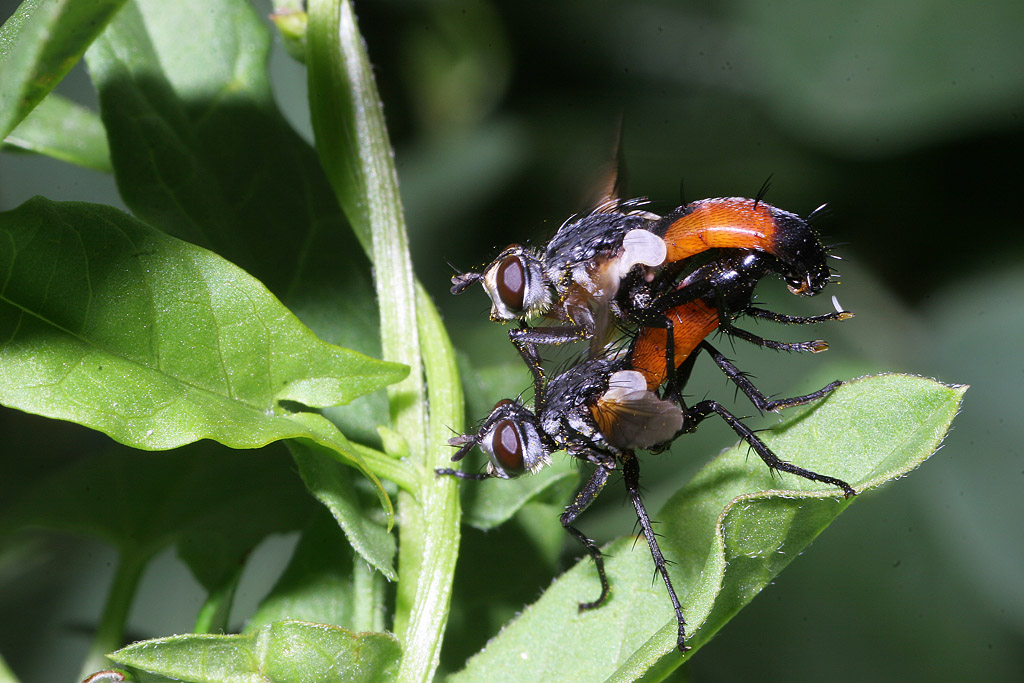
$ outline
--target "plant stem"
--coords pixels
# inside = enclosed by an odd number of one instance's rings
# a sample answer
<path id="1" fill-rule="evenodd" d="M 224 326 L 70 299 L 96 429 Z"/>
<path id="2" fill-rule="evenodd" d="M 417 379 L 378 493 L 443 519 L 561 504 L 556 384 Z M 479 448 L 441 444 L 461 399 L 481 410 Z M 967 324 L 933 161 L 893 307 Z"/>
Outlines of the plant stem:
<path id="1" fill-rule="evenodd" d="M 192 633 L 226 633 L 231 609 L 238 584 L 245 566 L 241 566 L 225 584 L 210 593 L 200 610 Z"/>
<path id="2" fill-rule="evenodd" d="M 426 411 L 421 360 L 416 325 L 414 279 L 393 157 L 373 76 L 349 2 L 341 0 L 311 0 L 309 7 L 308 50 L 307 58 L 311 111 L 318 153 L 340 204 L 362 246 L 373 262 L 380 320 L 383 359 L 407 364 L 412 369 L 407 379 L 388 387 L 393 427 L 408 441 L 412 455 L 422 458 L 426 439 Z"/>
<path id="3" fill-rule="evenodd" d="M 350 446 L 363 460 L 369 470 L 379 477 L 393 482 L 405 491 L 414 492 L 419 489 L 419 481 L 416 472 L 416 468 L 407 463 L 392 457 L 375 449 L 352 441 Z"/>
<path id="4" fill-rule="evenodd" d="M 406 380 L 389 388 L 393 426 L 408 442 L 411 460 L 418 466 L 414 481 L 402 484 L 397 515 L 401 526 L 398 565 L 399 578 L 393 629 L 404 644 L 398 679 L 402 681 L 430 681 L 439 661 L 441 641 L 446 623 L 459 539 L 459 506 L 455 482 L 436 478 L 433 469 L 448 460 L 448 428 L 461 429 L 463 414 L 462 394 L 450 341 L 431 300 L 415 285 L 393 159 L 374 80 L 350 3 L 343 0 L 309 0 L 308 61 L 311 108 L 318 152 L 339 202 L 374 264 L 384 359 L 406 363 L 413 369 Z M 429 433 L 424 382 L 425 371 L 430 393 Z"/>
<path id="5" fill-rule="evenodd" d="M 357 632 L 379 632 L 385 629 L 383 604 L 385 592 L 384 578 L 382 574 L 371 567 L 357 554 L 353 554 L 353 614 L 350 627 Z"/>
<path id="6" fill-rule="evenodd" d="M 441 640 L 446 626 L 460 538 L 460 508 L 456 478 L 436 477 L 433 468 L 447 466 L 451 450 L 446 441 L 451 429 L 462 431 L 464 418 L 464 404 L 461 385 L 450 340 L 437 312 L 425 291 L 418 287 L 418 308 L 430 406 L 430 440 L 428 450 L 429 467 L 423 474 L 419 498 L 414 500 L 408 493 L 399 495 L 400 519 L 399 590 L 396 602 L 396 630 L 406 648 L 399 673 L 399 680 L 429 680 L 439 661 Z"/>
<path id="7" fill-rule="evenodd" d="M 150 557 L 148 553 L 128 551 L 122 551 L 99 625 L 95 633 L 84 663 L 79 678 L 83 679 L 92 673 L 108 668 L 111 664 L 105 655 L 115 650 L 122 644 L 124 628 L 137 587 L 143 571 Z"/>

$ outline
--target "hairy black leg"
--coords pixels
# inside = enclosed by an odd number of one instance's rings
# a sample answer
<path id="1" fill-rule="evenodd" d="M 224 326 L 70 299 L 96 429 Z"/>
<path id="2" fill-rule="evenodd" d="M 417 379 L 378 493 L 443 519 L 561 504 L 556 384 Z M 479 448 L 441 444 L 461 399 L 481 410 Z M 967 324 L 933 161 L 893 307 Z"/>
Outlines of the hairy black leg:
<path id="1" fill-rule="evenodd" d="M 539 411 L 542 407 L 545 381 L 541 358 L 534 344 L 525 340 L 522 333 L 529 330 L 522 322 L 523 328 L 509 330 L 509 338 L 531 372 L 534 388 L 534 408 Z"/>
<path id="2" fill-rule="evenodd" d="M 682 396 L 682 389 L 688 382 L 695 364 L 698 354 L 694 351 L 686 358 L 682 364 L 672 370 L 668 377 L 662 397 L 663 399 L 675 402 L 685 408 Z"/>
<path id="3" fill-rule="evenodd" d="M 561 326 L 532 328 L 521 322 L 519 328 L 509 329 L 509 339 L 517 350 L 531 372 L 534 386 L 534 407 L 536 411 L 541 411 L 544 401 L 544 393 L 545 380 L 541 357 L 536 348 L 537 344 L 557 345 L 587 338 L 590 334 L 585 328 L 578 326 Z"/>
<path id="4" fill-rule="evenodd" d="M 587 483 L 576 495 L 574 499 L 566 508 L 560 519 L 562 526 L 584 546 L 592 558 L 597 569 L 601 585 L 601 594 L 595 601 L 579 603 L 579 611 L 591 609 L 600 605 L 607 599 L 610 589 L 604 567 L 602 553 L 595 543 L 572 525 L 578 516 L 590 506 L 603 489 L 608 479 L 611 470 L 603 466 L 597 466 Z"/>
<path id="5" fill-rule="evenodd" d="M 856 495 L 856 491 L 846 482 L 837 478 L 816 473 L 780 459 L 755 435 L 753 431 L 717 402 L 712 400 L 704 400 L 687 409 L 686 419 L 691 421 L 690 429 L 694 428 L 700 422 L 713 413 L 721 417 L 742 439 L 748 443 L 769 468 L 775 471 L 786 472 L 810 480 L 835 486 L 843 490 L 845 498 Z"/>
<path id="6" fill-rule="evenodd" d="M 687 652 L 690 648 L 685 643 L 685 622 L 681 605 L 670 579 L 666 568 L 667 564 L 661 551 L 649 517 L 641 499 L 639 488 L 639 464 L 634 454 L 628 453 L 623 456 L 623 475 L 626 487 L 633 503 L 639 522 L 649 546 L 656 569 L 661 575 L 666 586 L 669 597 L 674 609 L 678 624 L 677 645 L 680 652 Z"/>
<path id="7" fill-rule="evenodd" d="M 729 315 L 725 309 L 720 307 L 719 311 L 720 321 L 720 329 L 725 333 L 739 338 L 756 345 L 777 350 L 818 353 L 828 349 L 828 344 L 823 340 L 817 340 L 789 343 L 770 340 L 733 326 L 733 316 Z M 748 306 L 738 315 L 746 315 L 784 324 L 815 324 L 823 322 L 846 320 L 853 317 L 852 313 L 844 311 L 815 316 L 794 316 L 775 312 L 753 306 Z"/>
<path id="8" fill-rule="evenodd" d="M 701 346 L 727 376 L 752 402 L 759 411 L 763 412 L 767 411 L 771 412 L 798 405 L 802 405 L 825 396 L 841 385 L 841 381 L 835 381 L 818 390 L 805 395 L 790 398 L 771 400 L 752 383 L 750 379 L 707 341 L 702 341 Z"/>
<path id="9" fill-rule="evenodd" d="M 743 314 L 784 324 L 815 324 L 823 322 L 840 321 L 847 320 L 854 317 L 854 313 L 847 311 L 840 311 L 827 314 L 812 316 L 796 316 L 779 313 L 753 306 L 750 306 L 743 311 Z"/>
<path id="10" fill-rule="evenodd" d="M 783 342 L 766 339 L 750 332 L 736 327 L 729 321 L 723 320 L 719 327 L 723 333 L 742 339 L 757 346 L 782 351 L 819 353 L 828 350 L 828 343 L 823 340 L 814 340 L 798 342 Z"/>
<path id="11" fill-rule="evenodd" d="M 511 329 L 509 337 L 533 344 L 557 345 L 588 339 L 594 332 L 584 326 L 562 326 L 530 327 L 522 322 L 521 327 Z"/>
<path id="12" fill-rule="evenodd" d="M 449 468 L 435 468 L 435 474 L 439 476 L 453 476 L 460 479 L 469 480 L 485 480 L 493 477 L 494 476 L 487 473 L 471 473 Z"/>

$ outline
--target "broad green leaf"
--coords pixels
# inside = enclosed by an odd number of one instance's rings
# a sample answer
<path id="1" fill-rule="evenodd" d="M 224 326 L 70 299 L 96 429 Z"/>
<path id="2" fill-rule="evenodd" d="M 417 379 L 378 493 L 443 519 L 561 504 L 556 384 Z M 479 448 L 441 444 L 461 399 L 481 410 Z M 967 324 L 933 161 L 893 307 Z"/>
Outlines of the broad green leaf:
<path id="1" fill-rule="evenodd" d="M 339 627 L 295 621 L 281 621 L 266 626 L 251 634 L 237 635 L 182 635 L 139 642 L 111 654 L 110 658 L 120 666 L 189 683 L 319 683 L 325 681 L 389 681 L 394 679 L 401 648 L 394 636 L 386 633 L 355 633 Z"/>
<path id="2" fill-rule="evenodd" d="M 155 227 L 217 252 L 259 278 L 324 339 L 373 355 L 380 355 L 378 321 L 368 262 L 345 222 L 314 151 L 287 123 L 275 106 L 266 71 L 271 40 L 267 28 L 246 0 L 141 0 L 126 6 L 86 55 L 99 98 L 119 191 L 132 212 Z"/>
<path id="3" fill-rule="evenodd" d="M 7 406 L 89 426 L 133 447 L 162 450 L 206 438 L 237 448 L 254 448 L 284 438 L 306 438 L 325 445 L 353 464 L 362 467 L 342 435 L 325 419 L 312 412 L 292 412 L 295 405 L 315 408 L 342 403 L 401 378 L 407 370 L 320 341 L 251 276 L 212 253 L 167 236 L 114 209 L 82 203 L 57 203 L 38 198 L 0 216 L 2 278 L 5 284 L 0 305 L 0 368 L 0 397 Z"/>
<path id="4" fill-rule="evenodd" d="M 176 2 L 141 0 L 126 7 L 85 56 L 99 94 L 102 119 L 111 142 L 111 157 L 121 196 L 134 213 L 155 227 L 213 250 L 256 276 L 325 341 L 380 357 L 379 326 L 368 262 L 345 222 L 314 151 L 290 127 L 275 107 L 266 67 L 271 42 L 266 27 L 246 0 L 183 0 Z M 387 405 L 383 396 L 359 400 L 356 405 L 327 412 L 330 419 L 355 438 L 374 439 L 373 426 L 387 421 Z"/>
<path id="5" fill-rule="evenodd" d="M 126 0 L 25 0 L 0 29 L 0 139 L 4 138 L 57 84 L 76 63 L 110 18 Z"/>
<path id="6" fill-rule="evenodd" d="M 718 456 L 656 515 L 661 547 L 672 564 L 670 571 L 687 619 L 690 644 L 696 651 L 853 501 L 844 501 L 836 491 L 789 475 L 774 476 L 741 445 Z M 579 614 L 577 603 L 597 597 L 600 586 L 589 558 L 563 576 L 533 605 L 495 637 L 454 680 L 492 680 L 512 670 L 517 680 L 632 680 L 658 665 L 649 675 L 657 681 L 686 659 L 675 651 L 675 621 L 663 584 L 652 580 L 652 563 L 644 541 L 630 537 L 614 542 L 605 549 L 613 594 L 604 606 Z M 965 387 L 951 387 L 917 377 L 890 375 L 860 379 L 845 385 L 823 401 L 798 413 L 763 438 L 767 444 L 788 461 L 848 480 L 859 492 L 874 488 L 917 467 L 936 450 L 957 411 Z M 833 616 L 825 604 L 819 617 L 825 622 Z"/>
<path id="7" fill-rule="evenodd" d="M 55 93 L 50 93 L 3 141 L 8 145 L 103 172 L 112 172 L 106 135 L 98 116 L 91 111 Z"/>

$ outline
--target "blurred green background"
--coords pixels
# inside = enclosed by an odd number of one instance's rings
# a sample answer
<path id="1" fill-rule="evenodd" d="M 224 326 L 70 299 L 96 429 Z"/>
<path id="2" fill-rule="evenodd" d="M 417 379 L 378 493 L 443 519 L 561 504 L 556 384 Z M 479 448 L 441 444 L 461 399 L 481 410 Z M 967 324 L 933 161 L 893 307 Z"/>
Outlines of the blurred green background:
<path id="1" fill-rule="evenodd" d="M 734 356 L 767 393 L 791 394 L 869 372 L 903 371 L 972 386 L 946 445 L 921 470 L 861 500 L 690 663 L 693 680 L 955 680 L 1024 680 L 1024 458 L 1020 444 L 1024 287 L 1021 155 L 1024 142 L 1024 4 L 1013 0 L 969 4 L 945 0 L 869 1 L 821 4 L 809 0 L 700 2 L 517 2 L 384 0 L 356 3 L 394 140 L 417 272 L 438 302 L 457 346 L 484 375 L 505 375 L 504 393 L 527 389 L 503 330 L 486 321 L 487 301 L 478 289 L 455 299 L 447 291 L 451 267 L 476 268 L 512 241 L 543 242 L 570 214 L 585 209 L 588 191 L 609 160 L 620 116 L 631 191 L 671 206 L 707 196 L 753 195 L 772 174 L 769 202 L 804 215 L 826 201 L 831 211 L 818 225 L 840 257 L 841 284 L 827 290 L 858 315 L 853 321 L 813 330 L 756 329 L 773 338 L 827 337 L 831 351 L 802 358 L 736 346 Z M 53 673 L 52 652 L 67 652 L 74 672 L 106 589 L 114 553 L 99 543 L 38 538 L 20 554 L 0 556 L 2 614 L 34 614 L 35 626 L 0 627 L 0 649 L 17 671 Z M 539 566 L 535 577 L 457 576 L 456 590 L 479 611 L 452 617 L 453 635 L 469 634 L 444 655 L 451 667 L 480 646 L 515 609 L 532 600 L 579 550 L 568 543 L 560 566 Z M 0 209 L 11 209 L 34 194 L 119 205 L 112 177 L 42 158 L 0 153 Z M 169 552 L 147 573 L 132 621 L 135 637 L 188 630 L 203 595 Z M 0 414 L 2 447 L 44 464 L 88 455 L 108 441 L 83 429 L 4 410 Z M 643 460 L 649 510 L 654 510 L 702 464 L 735 439 L 723 425 L 709 424 L 667 453 Z M 272 68 L 280 106 L 309 140 L 305 71 L 277 47 Z M 257 551 L 235 612 L 242 618 L 276 576 L 294 539 L 278 537 Z M 633 520 L 622 488 L 613 485 L 579 526 L 602 540 L 631 532 Z M 489 535 L 466 530 L 466 553 L 500 553 L 512 543 L 529 543 L 523 518 Z M 795 300 L 778 281 L 764 283 L 762 301 L 785 312 L 828 312 L 828 299 Z M 704 366 L 689 387 L 694 396 L 732 400 L 734 391 L 720 374 Z M 58 91 L 95 108 L 88 78 L 79 66 Z M 499 389 L 477 386 L 475 410 L 485 411 Z M 737 400 L 735 412 L 749 415 L 751 406 Z M 3 19 L 18 4 L 3 0 Z M 265 16 L 270 2 L 255 2 Z"/>

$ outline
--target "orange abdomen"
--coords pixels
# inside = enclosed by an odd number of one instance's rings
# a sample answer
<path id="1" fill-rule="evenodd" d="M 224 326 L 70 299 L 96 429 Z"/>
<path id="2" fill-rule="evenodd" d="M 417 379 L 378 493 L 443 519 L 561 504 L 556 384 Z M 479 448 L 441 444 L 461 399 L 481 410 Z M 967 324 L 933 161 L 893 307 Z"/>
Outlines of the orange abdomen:
<path id="1" fill-rule="evenodd" d="M 696 300 L 670 310 L 665 313 L 673 322 L 673 332 L 675 361 L 673 369 L 685 361 L 701 342 L 719 326 L 718 310 L 701 300 Z M 632 354 L 632 368 L 644 375 L 649 390 L 655 391 L 668 379 L 668 370 L 666 366 L 666 350 L 667 330 L 658 328 L 642 327 L 634 344 Z"/>
<path id="2" fill-rule="evenodd" d="M 713 248 L 755 249 L 771 253 L 775 253 L 776 223 L 770 205 L 764 202 L 742 198 L 717 198 L 697 201 L 688 206 L 690 212 L 671 223 L 663 236 L 666 243 L 668 254 L 666 262 L 673 263 Z"/>

